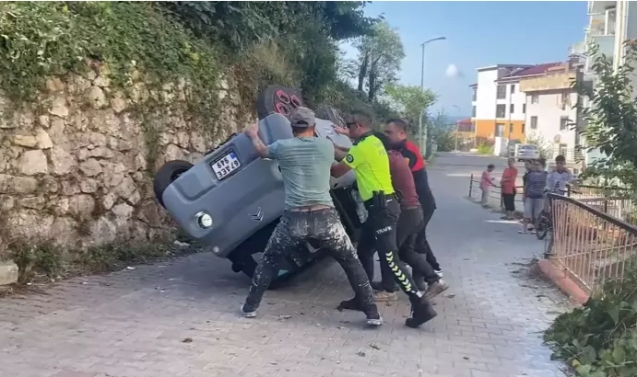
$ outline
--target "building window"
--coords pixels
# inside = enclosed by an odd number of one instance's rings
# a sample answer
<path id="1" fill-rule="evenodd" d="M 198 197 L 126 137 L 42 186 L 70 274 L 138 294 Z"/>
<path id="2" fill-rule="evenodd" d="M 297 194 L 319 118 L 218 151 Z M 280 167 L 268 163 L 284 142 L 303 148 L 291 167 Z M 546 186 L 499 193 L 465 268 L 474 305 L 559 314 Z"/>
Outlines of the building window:
<path id="1" fill-rule="evenodd" d="M 531 97 L 531 102 L 532 104 L 536 104 L 539 103 L 539 96 L 536 94 L 532 94 Z"/>
<path id="2" fill-rule="evenodd" d="M 526 112 L 526 104 L 523 104 L 522 111 L 523 114 L 527 113 Z"/>
<path id="3" fill-rule="evenodd" d="M 513 94 L 515 93 L 515 84 L 511 84 L 510 89 L 510 93 Z"/>
<path id="4" fill-rule="evenodd" d="M 570 103 L 570 92 L 568 91 L 563 91 L 561 97 L 562 104 L 567 105 Z"/>
<path id="5" fill-rule="evenodd" d="M 510 125 L 509 123 L 509 135 L 513 133 L 514 127 L 515 126 L 511 123 Z"/>
<path id="6" fill-rule="evenodd" d="M 566 157 L 568 150 L 568 145 L 566 144 L 559 144 L 559 151 L 558 149 L 559 154 Z"/>
<path id="7" fill-rule="evenodd" d="M 477 88 L 474 88 L 473 91 L 472 97 L 472 101 L 476 101 L 477 99 Z"/>
<path id="8" fill-rule="evenodd" d="M 504 134 L 504 129 L 505 125 L 503 124 L 496 124 L 495 127 L 495 137 L 502 137 Z"/>
<path id="9" fill-rule="evenodd" d="M 537 129 L 538 119 L 538 117 L 536 116 L 532 116 L 530 119 L 530 129 L 534 129 L 533 130 Z"/>
<path id="10" fill-rule="evenodd" d="M 515 112 L 514 110 L 515 108 L 514 104 L 510 104 L 510 110 L 509 108 L 510 114 L 511 114 Z"/>
<path id="11" fill-rule="evenodd" d="M 476 116 L 476 106 L 473 106 L 472 109 L 472 117 L 475 118 Z"/>
<path id="12" fill-rule="evenodd" d="M 471 127 L 470 131 L 472 132 L 475 132 L 475 122 L 473 122 L 471 123 Z"/>
<path id="13" fill-rule="evenodd" d="M 497 94 L 496 98 L 499 99 L 505 99 L 506 97 L 506 85 L 498 85 L 497 88 Z"/>
<path id="14" fill-rule="evenodd" d="M 502 104 L 498 104 L 497 106 L 496 104 L 496 118 L 504 118 L 506 115 L 506 105 Z"/>
<path id="15" fill-rule="evenodd" d="M 569 119 L 567 116 L 564 116 L 560 117 L 560 131 L 564 131 L 568 129 L 569 123 Z"/>
<path id="16" fill-rule="evenodd" d="M 521 128 L 521 133 L 524 134 L 525 132 L 525 123 L 522 123 Z"/>

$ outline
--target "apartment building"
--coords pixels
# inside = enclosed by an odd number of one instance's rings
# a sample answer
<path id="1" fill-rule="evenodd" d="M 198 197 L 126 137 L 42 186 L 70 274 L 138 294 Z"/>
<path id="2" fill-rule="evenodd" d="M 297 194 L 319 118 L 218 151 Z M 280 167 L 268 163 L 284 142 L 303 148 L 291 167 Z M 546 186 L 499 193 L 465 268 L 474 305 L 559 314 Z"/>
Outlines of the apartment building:
<path id="1" fill-rule="evenodd" d="M 624 41 L 631 39 L 637 39 L 637 2 L 631 1 L 588 1 L 588 7 L 589 23 L 585 30 L 585 36 L 584 43 L 588 45 L 593 42 L 599 46 L 599 52 L 605 55 L 611 59 L 616 70 L 623 64 L 625 55 Z M 585 66 L 584 73 L 584 80 L 590 80 L 595 84 L 596 78 L 590 69 L 593 62 L 592 58 L 588 56 Z M 589 164 L 604 155 L 598 150 L 585 152 L 585 162 Z M 633 87 L 637 91 L 637 72 L 634 72 Z"/>
<path id="2" fill-rule="evenodd" d="M 633 39 L 637 38 L 637 2 L 627 1 L 589 1 L 588 6 L 589 24 L 585 29 L 585 40 L 587 44 L 593 42 L 599 45 L 599 52 L 604 54 L 612 59 L 615 70 L 622 64 L 625 55 L 624 42 L 629 39 Z M 589 69 L 593 59 L 589 59 L 586 67 Z"/>
<path id="3" fill-rule="evenodd" d="M 473 89 L 472 112 L 472 119 L 475 138 L 484 138 L 492 140 L 496 137 L 502 137 L 509 140 L 524 141 L 524 127 L 525 118 L 524 114 L 525 94 L 519 91 L 519 81 L 511 75 L 532 66 L 516 64 L 500 64 L 477 69 L 477 82 L 469 87 Z"/>
<path id="4" fill-rule="evenodd" d="M 519 73 L 520 91 L 524 93 L 526 97 L 525 131 L 526 139 L 538 142 L 551 159 L 558 155 L 564 155 L 569 163 L 574 163 L 582 158 L 580 148 L 581 144 L 579 131 L 580 125 L 577 108 L 578 95 L 572 87 L 573 81 L 582 79 L 582 65 L 578 59 L 574 58 L 566 62 L 540 64 Z"/>

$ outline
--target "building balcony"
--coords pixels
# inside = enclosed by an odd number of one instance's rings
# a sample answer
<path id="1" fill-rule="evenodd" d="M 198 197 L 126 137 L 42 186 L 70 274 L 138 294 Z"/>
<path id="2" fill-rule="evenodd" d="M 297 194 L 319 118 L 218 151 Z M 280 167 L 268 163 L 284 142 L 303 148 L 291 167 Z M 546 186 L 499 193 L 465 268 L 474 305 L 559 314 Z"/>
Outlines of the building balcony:
<path id="1" fill-rule="evenodd" d="M 589 14 L 589 24 L 586 30 L 587 39 L 590 38 L 594 38 L 614 36 L 616 31 L 616 10 L 613 5 L 613 8 L 605 9 L 597 13 Z"/>
<path id="2" fill-rule="evenodd" d="M 615 35 L 599 36 L 594 36 L 587 33 L 586 39 L 588 44 L 596 44 L 598 47 L 598 53 L 603 55 L 610 59 L 612 65 L 614 59 Z M 590 67 L 593 62 L 590 54 L 586 60 L 585 71 L 590 71 Z"/>
<path id="3" fill-rule="evenodd" d="M 588 14 L 590 15 L 604 12 L 607 8 L 611 7 L 616 6 L 617 2 L 618 1 L 588 1 Z"/>

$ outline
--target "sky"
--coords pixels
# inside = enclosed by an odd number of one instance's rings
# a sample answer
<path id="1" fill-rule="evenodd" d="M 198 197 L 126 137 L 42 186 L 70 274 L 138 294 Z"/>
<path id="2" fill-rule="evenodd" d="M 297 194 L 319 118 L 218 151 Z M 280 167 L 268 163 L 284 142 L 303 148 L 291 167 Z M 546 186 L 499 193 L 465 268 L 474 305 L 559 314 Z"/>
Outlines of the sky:
<path id="1" fill-rule="evenodd" d="M 432 111 L 444 110 L 449 116 L 469 116 L 471 112 L 471 90 L 468 86 L 476 82 L 477 75 L 476 68 L 498 64 L 536 64 L 567 60 L 569 46 L 584 40 L 584 28 L 588 24 L 587 3 L 578 1 L 564 2 L 545 1 L 539 2 L 507 1 L 497 2 L 457 2 L 453 1 L 423 2 L 402 2 L 376 1 L 366 6 L 365 11 L 368 16 L 384 15 L 386 21 L 398 31 L 405 49 L 406 57 L 403 61 L 400 76 L 401 84 L 420 85 L 422 52 L 420 44 L 428 39 L 444 36 L 447 40 L 432 42 L 426 46 L 424 85 L 440 95 L 438 102 L 432 107 Z M 447 77 L 446 72 L 450 65 L 455 65 L 459 73 L 456 77 Z M 347 44 L 342 47 L 348 57 L 354 58 L 357 52 Z"/>

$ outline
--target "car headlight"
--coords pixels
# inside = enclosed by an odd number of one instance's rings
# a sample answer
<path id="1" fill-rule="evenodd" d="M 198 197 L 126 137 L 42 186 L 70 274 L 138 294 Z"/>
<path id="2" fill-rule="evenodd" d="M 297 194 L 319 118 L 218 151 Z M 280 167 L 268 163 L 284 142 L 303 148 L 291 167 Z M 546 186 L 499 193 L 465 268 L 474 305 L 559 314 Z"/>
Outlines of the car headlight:
<path id="1" fill-rule="evenodd" d="M 213 220 L 211 216 L 211 215 L 208 214 L 204 212 L 200 212 L 195 215 L 195 216 L 198 226 L 202 228 L 203 229 L 207 229 L 213 226 Z"/>

